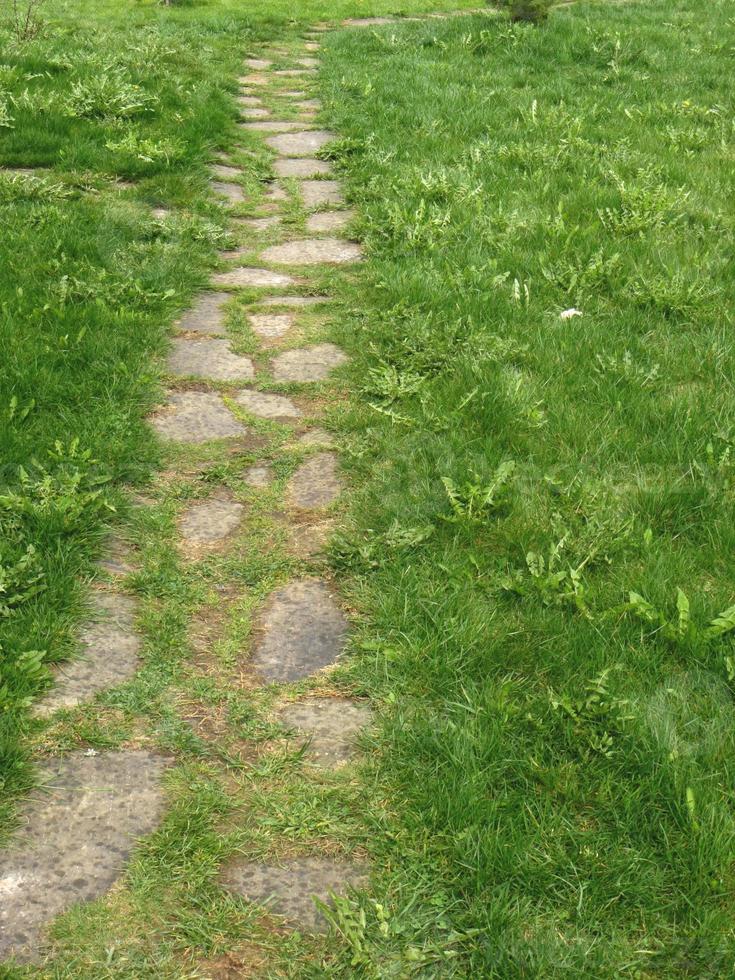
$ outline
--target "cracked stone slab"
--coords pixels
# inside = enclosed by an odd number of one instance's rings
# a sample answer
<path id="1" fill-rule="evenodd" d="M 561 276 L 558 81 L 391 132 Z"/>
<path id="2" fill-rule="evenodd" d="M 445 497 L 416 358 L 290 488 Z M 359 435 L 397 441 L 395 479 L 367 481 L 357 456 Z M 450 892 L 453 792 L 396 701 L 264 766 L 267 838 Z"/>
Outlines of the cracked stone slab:
<path id="1" fill-rule="evenodd" d="M 152 417 L 151 422 L 158 434 L 164 438 L 184 443 L 201 443 L 210 440 L 244 435 L 247 431 L 243 425 L 234 418 L 219 395 L 212 392 L 184 391 L 170 393 L 166 406 Z"/>
<path id="2" fill-rule="evenodd" d="M 340 182 L 335 180 L 303 180 L 300 185 L 300 190 L 305 207 L 311 209 L 328 206 L 345 204 Z"/>
<path id="3" fill-rule="evenodd" d="M 221 381 L 237 381 L 253 379 L 256 374 L 250 358 L 238 355 L 231 351 L 228 341 L 223 339 L 200 339 L 174 338 L 173 348 L 167 359 L 167 368 L 170 373 L 181 377 L 194 376 Z"/>
<path id="4" fill-rule="evenodd" d="M 322 304 L 329 301 L 331 297 L 325 296 L 312 296 L 308 297 L 296 296 L 275 296 L 264 298 L 261 302 L 261 306 L 282 306 L 294 308 L 299 308 Z"/>
<path id="5" fill-rule="evenodd" d="M 225 887 L 249 901 L 266 906 L 274 913 L 282 916 L 295 926 L 312 933 L 325 933 L 328 927 L 326 919 L 314 902 L 314 896 L 327 905 L 331 905 L 331 894 L 342 896 L 351 890 L 366 887 L 368 882 L 368 870 L 365 864 L 318 857 L 306 857 L 286 860 L 278 864 L 270 864 L 241 861 L 235 862 L 224 872 L 222 880 Z"/>
<path id="6" fill-rule="evenodd" d="M 280 337 L 284 335 L 293 327 L 294 319 L 293 314 L 248 314 L 248 320 L 254 333 L 261 337 L 270 339 Z"/>
<path id="7" fill-rule="evenodd" d="M 348 264 L 360 261 L 362 257 L 362 249 L 358 244 L 335 238 L 322 238 L 298 240 L 268 247 L 261 254 L 262 260 L 269 263 L 291 265 Z"/>
<path id="8" fill-rule="evenodd" d="M 306 221 L 306 231 L 313 233 L 335 232 L 344 230 L 354 218 L 354 211 L 326 211 L 309 215 Z"/>
<path id="9" fill-rule="evenodd" d="M 213 335 L 225 333 L 223 306 L 231 299 L 230 294 L 225 292 L 217 293 L 204 293 L 197 298 L 193 307 L 184 314 L 178 322 L 179 330 L 200 334 Z"/>
<path id="10" fill-rule="evenodd" d="M 130 679 L 138 669 L 141 640 L 135 629 L 137 603 L 132 597 L 122 594 L 95 592 L 92 596 L 92 621 L 83 628 L 80 636 L 82 649 L 78 658 L 57 666 L 54 670 L 55 687 L 35 706 L 34 714 L 39 717 L 48 717 L 60 709 L 74 707 L 100 692 L 116 686 Z"/>
<path id="11" fill-rule="evenodd" d="M 217 285 L 237 287 L 278 287 L 295 285 L 295 279 L 285 274 L 266 269 L 247 267 L 239 267 L 214 276 L 212 281 Z"/>
<path id="12" fill-rule="evenodd" d="M 192 545 L 206 545 L 215 544 L 223 540 L 236 530 L 241 522 L 244 511 L 243 505 L 231 499 L 211 498 L 207 500 L 198 501 L 187 508 L 181 516 L 179 524 L 181 534 L 185 542 Z"/>
<path id="13" fill-rule="evenodd" d="M 273 473 L 272 468 L 268 465 L 257 464 L 246 470 L 243 476 L 244 482 L 249 486 L 257 488 L 263 488 L 269 485 L 273 479 Z"/>
<path id="14" fill-rule="evenodd" d="M 274 162 L 274 170 L 278 176 L 293 178 L 307 178 L 317 174 L 327 175 L 333 172 L 331 163 L 313 158 L 302 157 L 300 158 L 289 158 L 279 159 Z"/>
<path id="15" fill-rule="evenodd" d="M 334 453 L 322 452 L 308 459 L 298 467 L 289 481 L 287 488 L 287 498 L 290 505 L 302 509 L 313 509 L 326 507 L 336 500 L 343 488 L 337 472 L 337 457 Z"/>
<path id="16" fill-rule="evenodd" d="M 211 189 L 217 194 L 227 199 L 229 203 L 241 203 L 245 201 L 245 197 L 243 189 L 240 185 L 234 183 L 214 180 L 210 184 Z"/>
<path id="17" fill-rule="evenodd" d="M 253 665 L 268 682 L 292 682 L 311 675 L 337 661 L 345 647 L 349 628 L 347 619 L 324 582 L 316 580 L 296 580 L 274 591 L 267 602 L 261 621 L 262 634 L 256 643 L 253 655 Z"/>
<path id="18" fill-rule="evenodd" d="M 239 393 L 235 398 L 236 403 L 252 414 L 266 419 L 297 418 L 301 415 L 300 411 L 289 398 L 281 395 L 265 392 L 247 390 Z"/>
<path id="19" fill-rule="evenodd" d="M 139 838 L 155 831 L 163 812 L 161 781 L 167 761 L 146 751 L 118 751 L 91 755 L 74 753 L 46 764 L 41 771 L 43 788 L 35 791 L 31 799 L 21 808 L 21 829 L 2 856 L 0 872 L 0 960 L 15 956 L 21 963 L 39 960 L 46 929 L 53 919 L 76 903 L 93 901 L 106 893 L 120 876 Z"/>
<path id="20" fill-rule="evenodd" d="M 266 144 L 278 153 L 286 157 L 312 157 L 317 151 L 336 138 L 336 133 L 324 130 L 302 130 L 302 131 L 277 135 L 267 139 Z"/>
<path id="21" fill-rule="evenodd" d="M 332 768 L 348 761 L 354 753 L 355 737 L 370 723 L 372 714 L 369 707 L 344 698 L 310 698 L 304 701 L 286 705 L 278 714 L 278 719 L 285 727 L 309 738 L 305 756 L 321 768 Z"/>
<path id="22" fill-rule="evenodd" d="M 271 363 L 273 377 L 277 380 L 303 382 L 324 380 L 337 367 L 347 362 L 348 358 L 338 347 L 330 343 L 325 343 L 311 347 L 285 351 L 274 358 Z"/>

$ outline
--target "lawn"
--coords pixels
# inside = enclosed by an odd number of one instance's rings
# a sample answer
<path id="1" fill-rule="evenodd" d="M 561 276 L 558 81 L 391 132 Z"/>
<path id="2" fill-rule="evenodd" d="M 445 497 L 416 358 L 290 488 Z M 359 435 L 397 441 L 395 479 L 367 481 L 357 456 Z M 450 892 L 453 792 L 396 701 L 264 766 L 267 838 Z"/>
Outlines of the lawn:
<path id="1" fill-rule="evenodd" d="M 735 10 L 731 0 L 650 0 L 560 6 L 541 29 L 485 15 L 337 32 L 325 39 L 320 87 L 327 123 L 341 135 L 331 149 L 356 206 L 368 258 L 355 282 L 340 279 L 335 337 L 352 357 L 349 407 L 332 413 L 355 494 L 330 559 L 358 624 L 341 684 L 373 699 L 381 718 L 360 778 L 305 788 L 284 759 L 246 774 L 244 798 L 253 813 L 238 846 L 330 839 L 369 851 L 376 871 L 373 895 L 341 903 L 326 946 L 253 934 L 275 977 L 728 977 L 734 975 L 735 772 L 735 412 L 733 370 L 735 108 L 730 81 Z M 0 207 L 2 211 L 0 431 L 0 825 L 10 826 L 16 798 L 31 783 L 30 748 L 113 747 L 145 736 L 179 756 L 170 815 L 114 898 L 66 916 L 47 977 L 189 977 L 200 956 L 219 957 L 243 941 L 243 919 L 213 884 L 224 849 L 218 827 L 233 819 L 233 802 L 214 763 L 193 744 L 176 714 L 187 623 L 215 577 L 226 574 L 255 604 L 288 565 L 268 547 L 267 506 L 251 549 L 197 576 L 179 566 L 174 546 L 176 502 L 194 491 L 185 480 L 164 489 L 146 517 L 131 512 L 130 493 L 141 486 L 155 498 L 159 470 L 171 461 L 151 439 L 143 418 L 161 395 L 157 363 L 171 324 L 231 242 L 227 221 L 209 193 L 207 163 L 236 143 L 236 90 L 243 55 L 272 40 L 288 45 L 304 25 L 325 18 L 474 6 L 422 0 L 223 2 L 48 6 L 46 34 L 22 44 L 3 34 L 0 89 Z M 134 584 L 145 604 L 146 668 L 128 690 L 49 732 L 28 714 L 52 663 L 72 653 L 85 592 L 109 526 L 131 522 L 146 563 Z M 188 693 L 228 708 L 241 737 L 267 740 L 267 703 L 217 687 L 214 678 Z M 243 156 L 247 189 L 257 198 L 269 160 Z M 248 638 L 247 619 L 232 624 L 222 657 L 234 657 Z M 216 478 L 240 479 L 225 455 L 216 461 Z"/>

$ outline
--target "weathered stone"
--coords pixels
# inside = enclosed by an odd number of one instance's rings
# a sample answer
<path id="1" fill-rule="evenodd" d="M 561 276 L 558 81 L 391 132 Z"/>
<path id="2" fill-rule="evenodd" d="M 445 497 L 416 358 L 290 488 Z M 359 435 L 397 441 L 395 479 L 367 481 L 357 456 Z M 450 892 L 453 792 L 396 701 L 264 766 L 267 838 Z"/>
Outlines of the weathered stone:
<path id="1" fill-rule="evenodd" d="M 207 392 L 191 391 L 171 392 L 166 406 L 151 419 L 152 425 L 163 438 L 185 443 L 200 443 L 215 439 L 244 435 L 246 431 L 245 427 L 233 417 L 218 394 Z"/>
<path id="2" fill-rule="evenodd" d="M 264 121 L 247 122 L 239 123 L 239 128 L 248 131 L 281 134 L 286 134 L 297 131 L 303 127 L 303 123 L 298 121 L 274 120 L 262 120 Z"/>
<path id="3" fill-rule="evenodd" d="M 268 486 L 272 482 L 273 476 L 272 468 L 268 465 L 256 464 L 248 469 L 243 476 L 243 480 L 249 486 L 258 488 L 262 488 Z"/>
<path id="4" fill-rule="evenodd" d="M 295 280 L 287 275 L 269 270 L 249 267 L 240 267 L 213 276 L 213 284 L 236 287 L 274 287 L 295 285 Z"/>
<path id="5" fill-rule="evenodd" d="M 264 86 L 268 85 L 268 81 L 267 77 L 256 73 L 253 73 L 248 75 L 239 77 L 238 81 L 241 86 Z"/>
<path id="6" fill-rule="evenodd" d="M 244 61 L 245 66 L 256 71 L 266 70 L 272 66 L 273 62 L 269 60 L 254 58 L 249 58 Z"/>
<path id="7" fill-rule="evenodd" d="M 299 101 L 296 106 L 299 110 L 307 112 L 312 111 L 319 112 L 322 108 L 322 104 L 320 100 L 314 99 L 309 99 L 311 100 Z"/>
<path id="8" fill-rule="evenodd" d="M 280 93 L 282 97 L 287 98 L 294 99 L 301 98 L 306 96 L 306 92 L 303 90 L 288 90 Z"/>
<path id="9" fill-rule="evenodd" d="M 325 583 L 317 580 L 296 580 L 272 593 L 264 611 L 261 624 L 262 634 L 256 643 L 253 655 L 253 665 L 268 681 L 289 682 L 299 680 L 335 663 L 343 651 L 348 633 L 348 622 Z"/>
<path id="10" fill-rule="evenodd" d="M 113 536 L 107 542 L 103 555 L 97 562 L 98 567 L 110 575 L 123 576 L 130 574 L 134 571 L 135 567 L 131 560 L 131 547 L 119 537 Z"/>
<path id="11" fill-rule="evenodd" d="M 94 592 L 92 596 L 93 621 L 83 629 L 81 635 L 82 650 L 79 658 L 54 667 L 55 687 L 37 703 L 34 711 L 37 716 L 46 717 L 63 708 L 71 708 L 105 690 L 125 682 L 136 672 L 139 662 L 140 638 L 134 628 L 137 605 L 132 597 L 121 594 Z"/>
<path id="12" fill-rule="evenodd" d="M 288 526 L 289 540 L 289 546 L 294 553 L 300 557 L 310 559 L 324 553 L 329 539 L 334 529 L 334 520 L 323 520 L 316 522 L 295 523 L 291 522 Z"/>
<path id="13" fill-rule="evenodd" d="M 332 167 L 331 163 L 312 158 L 287 158 L 274 161 L 274 169 L 277 175 L 282 177 L 301 178 L 305 178 L 310 177 L 316 174 L 328 174 L 332 172 Z"/>
<path id="14" fill-rule="evenodd" d="M 361 261 L 362 251 L 359 245 L 341 239 L 329 238 L 299 240 L 269 247 L 263 251 L 261 258 L 268 263 L 291 265 L 345 264 Z"/>
<path id="15" fill-rule="evenodd" d="M 308 348 L 285 351 L 274 358 L 271 364 L 273 377 L 278 380 L 302 382 L 324 380 L 334 368 L 346 363 L 348 357 L 337 347 L 329 342 Z"/>
<path id="16" fill-rule="evenodd" d="M 300 417 L 301 413 L 291 400 L 284 396 L 265 392 L 248 390 L 238 393 L 235 402 L 252 414 L 268 419 L 295 418 Z"/>
<path id="17" fill-rule="evenodd" d="M 244 115 L 247 120 L 268 119 L 271 115 L 270 110 L 264 107 L 246 107 Z M 276 131 L 282 131 L 281 129 Z"/>
<path id="18" fill-rule="evenodd" d="M 325 212 L 319 212 L 309 215 L 306 222 L 306 230 L 313 233 L 333 232 L 343 230 L 351 221 L 354 217 L 354 211 L 329 211 Z"/>
<path id="19" fill-rule="evenodd" d="M 289 133 L 270 137 L 266 141 L 267 145 L 283 156 L 288 157 L 310 157 L 327 144 L 336 138 L 335 133 L 322 130 L 305 130 L 298 132 Z"/>
<path id="20" fill-rule="evenodd" d="M 293 316 L 290 314 L 249 314 L 248 319 L 252 329 L 259 336 L 265 338 L 275 338 L 280 337 L 287 333 L 293 325 Z"/>
<path id="21" fill-rule="evenodd" d="M 287 200 L 288 196 L 283 188 L 278 185 L 274 182 L 271 182 L 265 185 L 264 197 L 266 201 L 277 202 Z"/>
<path id="22" fill-rule="evenodd" d="M 314 509 L 328 506 L 336 500 L 342 488 L 337 472 L 337 458 L 333 453 L 323 452 L 308 459 L 299 466 L 289 481 L 287 489 L 287 498 L 290 505 L 302 509 Z"/>
<path id="23" fill-rule="evenodd" d="M 242 176 L 242 172 L 239 168 L 225 164 L 214 164 L 211 169 L 214 175 L 219 178 L 227 181 L 228 180 L 236 179 Z"/>
<path id="24" fill-rule="evenodd" d="M 168 218 L 171 212 L 168 208 L 164 207 L 154 207 L 151 211 L 152 217 L 157 220 L 162 221 Z"/>
<path id="25" fill-rule="evenodd" d="M 273 227 L 277 227 L 281 222 L 280 216 L 275 215 L 265 217 L 245 219 L 243 223 L 248 227 L 257 231 L 265 231 Z"/>
<path id="26" fill-rule="evenodd" d="M 139 837 L 153 832 L 162 814 L 163 802 L 160 781 L 167 764 L 165 760 L 145 751 L 124 751 L 95 754 L 74 753 L 46 764 L 41 771 L 42 788 L 21 808 L 21 829 L 2 856 L 0 872 L 0 960 L 13 956 L 23 963 L 39 960 L 46 928 L 57 915 L 78 903 L 91 901 L 105 894 L 119 877 Z"/>
<path id="27" fill-rule="evenodd" d="M 353 754 L 356 735 L 371 722 L 371 712 L 368 706 L 342 698 L 311 698 L 304 701 L 287 705 L 279 713 L 279 719 L 284 726 L 311 737 L 305 756 L 320 767 L 331 768 L 347 761 Z"/>
<path id="28" fill-rule="evenodd" d="M 319 65 L 319 61 L 312 57 L 303 57 L 295 60 L 297 64 L 303 67 L 310 68 L 316 67 Z"/>
<path id="29" fill-rule="evenodd" d="M 234 531 L 240 524 L 244 510 L 243 505 L 231 499 L 211 498 L 193 504 L 184 512 L 180 520 L 180 531 L 186 543 L 194 545 L 205 545 L 218 543 Z"/>
<path id="30" fill-rule="evenodd" d="M 177 376 L 198 376 L 220 381 L 238 381 L 252 379 L 255 375 L 253 364 L 250 358 L 237 355 L 231 351 L 228 341 L 223 339 L 211 339 L 193 340 L 185 338 L 177 338 L 173 341 L 174 346 L 167 360 L 167 368 L 170 373 Z"/>
<path id="31" fill-rule="evenodd" d="M 312 41 L 307 41 L 304 45 L 304 49 L 308 51 L 316 51 L 320 50 L 321 46 L 318 42 Z"/>
<path id="32" fill-rule="evenodd" d="M 250 254 L 252 251 L 252 247 L 239 246 L 233 249 L 229 249 L 218 253 L 219 260 L 228 261 L 239 260 Z"/>
<path id="33" fill-rule="evenodd" d="M 261 302 L 261 306 L 282 306 L 294 308 L 307 307 L 322 304 L 329 301 L 329 296 L 310 296 L 306 297 L 298 296 L 276 296 L 264 298 Z"/>
<path id="34" fill-rule="evenodd" d="M 333 436 L 325 430 L 320 428 L 315 428 L 307 431 L 300 435 L 298 439 L 299 444 L 306 446 L 320 445 L 327 446 L 332 446 L 334 442 Z"/>
<path id="35" fill-rule="evenodd" d="M 262 106 L 262 99 L 256 96 L 249 96 L 243 95 L 238 97 L 238 104 L 244 107 L 258 107 Z"/>
<path id="36" fill-rule="evenodd" d="M 280 77 L 298 77 L 313 74 L 315 73 L 308 69 L 285 69 L 274 71 L 273 74 Z"/>
<path id="37" fill-rule="evenodd" d="M 380 26 L 395 23 L 395 19 L 386 17 L 367 17 L 365 18 L 352 18 L 342 22 L 344 26 L 354 27 Z"/>
<path id="38" fill-rule="evenodd" d="M 178 323 L 180 330 L 188 332 L 211 335 L 221 334 L 225 332 L 223 307 L 231 298 L 230 294 L 223 292 L 217 293 L 204 293 L 197 298 L 193 307 L 182 316 Z"/>
<path id="39" fill-rule="evenodd" d="M 244 202 L 245 198 L 243 189 L 240 185 L 228 182 L 218 181 L 212 181 L 210 185 L 212 190 L 217 194 L 226 198 L 229 203 L 235 204 Z"/>
<path id="40" fill-rule="evenodd" d="M 344 204 L 344 199 L 340 182 L 335 180 L 303 180 L 300 185 L 300 190 L 304 206 L 308 209 Z"/>

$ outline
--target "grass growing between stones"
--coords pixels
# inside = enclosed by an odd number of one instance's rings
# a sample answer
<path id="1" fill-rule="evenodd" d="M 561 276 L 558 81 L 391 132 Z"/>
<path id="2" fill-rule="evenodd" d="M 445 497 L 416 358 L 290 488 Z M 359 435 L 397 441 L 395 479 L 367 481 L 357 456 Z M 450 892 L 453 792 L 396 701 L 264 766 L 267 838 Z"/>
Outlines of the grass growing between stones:
<path id="1" fill-rule="evenodd" d="M 355 360 L 350 463 L 358 493 L 350 530 L 334 549 L 335 566 L 351 576 L 353 601 L 366 615 L 352 675 L 385 702 L 376 785 L 387 806 L 367 815 L 376 866 L 385 869 L 373 903 L 343 906 L 340 923 L 351 951 L 330 975 L 378 977 L 731 976 L 735 959 L 733 912 L 735 709 L 733 702 L 735 502 L 733 368 L 733 98 L 728 79 L 732 4 L 656 0 L 646 3 L 573 5 L 555 10 L 544 29 L 467 19 L 334 35 L 326 41 L 324 95 L 342 142 L 334 149 L 361 213 L 367 290 L 347 293 L 355 313 L 339 339 Z"/>

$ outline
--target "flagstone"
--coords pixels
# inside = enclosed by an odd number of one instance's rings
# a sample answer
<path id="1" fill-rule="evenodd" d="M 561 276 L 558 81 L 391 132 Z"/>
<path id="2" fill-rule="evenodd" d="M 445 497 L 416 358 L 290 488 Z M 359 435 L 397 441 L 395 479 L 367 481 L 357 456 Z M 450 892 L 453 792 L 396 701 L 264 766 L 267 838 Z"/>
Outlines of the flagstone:
<path id="1" fill-rule="evenodd" d="M 282 306 L 294 308 L 305 307 L 322 304 L 329 301 L 331 297 L 325 296 L 273 296 L 267 297 L 260 301 L 260 306 Z"/>
<path id="2" fill-rule="evenodd" d="M 181 331 L 203 334 L 220 334 L 225 332 L 223 307 L 231 298 L 231 294 L 224 292 L 202 293 L 197 299 L 193 307 L 184 314 L 178 322 L 178 326 Z"/>
<path id="3" fill-rule="evenodd" d="M 338 180 L 303 180 L 299 187 L 305 208 L 311 209 L 329 205 L 339 205 L 344 203 L 344 197 L 341 184 Z"/>
<path id="4" fill-rule="evenodd" d="M 243 505 L 231 499 L 212 498 L 191 504 L 183 513 L 179 525 L 183 539 L 190 545 L 205 545 L 218 543 L 235 531 L 241 522 L 244 511 Z"/>
<path id="5" fill-rule="evenodd" d="M 292 314 L 249 314 L 248 319 L 252 329 L 255 333 L 264 338 L 275 338 L 280 337 L 287 333 L 293 326 L 294 319 Z"/>
<path id="6" fill-rule="evenodd" d="M 228 182 L 214 180 L 210 182 L 210 187 L 214 193 L 225 198 L 231 203 L 241 203 L 245 201 L 245 197 L 243 189 L 240 185 Z"/>
<path id="7" fill-rule="evenodd" d="M 282 177 L 305 178 L 320 174 L 326 175 L 332 173 L 333 168 L 331 162 L 310 158 L 286 158 L 276 160 L 273 165 L 275 173 Z"/>
<path id="8" fill-rule="evenodd" d="M 239 128 L 247 131 L 286 134 L 303 129 L 303 122 L 291 120 L 292 121 L 280 120 L 262 120 L 264 121 L 244 122 L 238 124 Z"/>
<path id="9" fill-rule="evenodd" d="M 310 698 L 303 701 L 286 705 L 278 714 L 279 721 L 287 728 L 295 730 L 300 736 L 308 736 L 305 757 L 322 768 L 332 768 L 348 761 L 354 753 L 355 738 L 371 721 L 371 712 L 369 707 L 344 698 Z"/>
<path id="10" fill-rule="evenodd" d="M 277 226 L 281 223 L 281 218 L 276 215 L 273 215 L 264 217 L 244 219 L 243 223 L 248 227 L 258 231 L 264 231 Z"/>
<path id="11" fill-rule="evenodd" d="M 236 403 L 252 414 L 267 419 L 294 418 L 300 417 L 301 413 L 295 404 L 287 397 L 272 393 L 250 390 L 246 390 L 239 393 L 234 399 Z"/>
<path id="12" fill-rule="evenodd" d="M 167 368 L 170 373 L 181 377 L 196 376 L 221 381 L 238 381 L 252 379 L 255 375 L 253 364 L 250 358 L 233 353 L 226 339 L 200 339 L 176 338 L 173 343 L 173 348 L 167 359 Z"/>
<path id="13" fill-rule="evenodd" d="M 319 212 L 309 215 L 306 221 L 306 230 L 314 233 L 333 232 L 343 230 L 354 218 L 355 212 L 351 210 L 345 211 L 333 211 Z"/>
<path id="14" fill-rule="evenodd" d="M 270 110 L 264 107 L 246 107 L 243 113 L 244 117 L 249 120 L 266 119 L 271 116 Z"/>
<path id="15" fill-rule="evenodd" d="M 261 70 L 265 70 L 271 67 L 273 63 L 272 61 L 258 58 L 249 58 L 244 60 L 244 65 L 247 67 L 257 71 Z"/>
<path id="16" fill-rule="evenodd" d="M 310 157 L 327 144 L 335 139 L 336 135 L 332 132 L 324 130 L 302 130 L 301 131 L 273 136 L 266 139 L 266 144 L 280 154 L 287 157 Z"/>
<path id="17" fill-rule="evenodd" d="M 310 347 L 285 351 L 272 359 L 271 370 L 275 380 L 300 382 L 317 381 L 324 380 L 337 367 L 347 362 L 348 358 L 338 347 L 330 343 L 325 343 Z"/>
<path id="18" fill-rule="evenodd" d="M 321 452 L 309 458 L 299 466 L 288 482 L 286 496 L 287 500 L 290 505 L 300 509 L 317 509 L 329 506 L 337 499 L 341 492 L 342 486 L 338 473 L 337 458 L 335 454 L 330 452 Z"/>
<path id="19" fill-rule="evenodd" d="M 222 164 L 216 164 L 211 167 L 213 174 L 218 177 L 225 179 L 237 178 L 242 176 L 242 169 L 230 165 Z"/>
<path id="20" fill-rule="evenodd" d="M 291 276 L 265 269 L 249 267 L 239 267 L 213 276 L 212 280 L 214 284 L 219 285 L 237 287 L 274 287 L 295 285 L 295 281 Z"/>
<path id="21" fill-rule="evenodd" d="M 237 421 L 225 405 L 220 395 L 210 392 L 192 391 L 170 392 L 167 404 L 152 417 L 151 424 L 161 437 L 175 441 L 186 443 L 201 443 L 210 440 L 244 435 L 247 431 L 243 425 Z"/>
<path id="22" fill-rule="evenodd" d="M 269 247 L 262 252 L 261 257 L 264 261 L 275 264 L 294 265 L 342 264 L 354 263 L 362 259 L 362 250 L 358 244 L 335 238 L 320 238 L 299 240 Z"/>
<path id="23" fill-rule="evenodd" d="M 267 486 L 272 482 L 273 476 L 272 468 L 268 465 L 262 465 L 258 464 L 251 467 L 244 473 L 243 478 L 244 482 L 251 487 L 262 488 Z"/>

